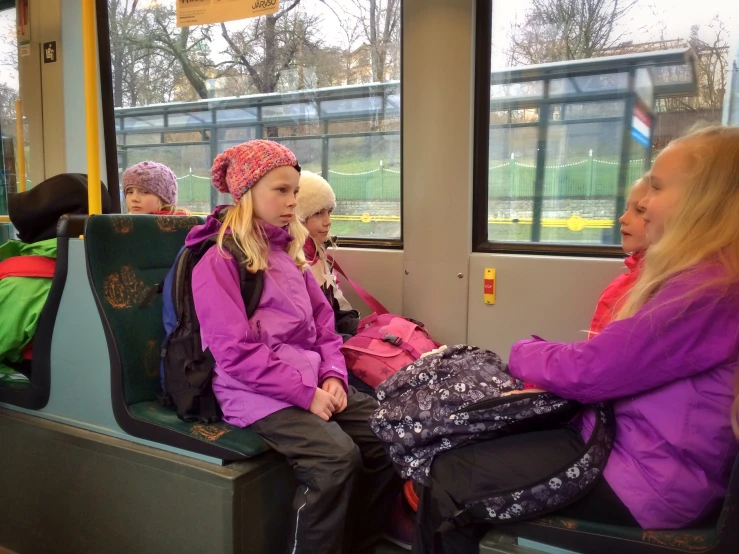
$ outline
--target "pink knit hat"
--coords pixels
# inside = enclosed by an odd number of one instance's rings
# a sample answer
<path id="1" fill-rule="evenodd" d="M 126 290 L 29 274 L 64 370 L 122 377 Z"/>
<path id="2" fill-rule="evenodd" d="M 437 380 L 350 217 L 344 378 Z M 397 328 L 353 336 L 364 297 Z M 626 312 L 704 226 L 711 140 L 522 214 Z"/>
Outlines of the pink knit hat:
<path id="1" fill-rule="evenodd" d="M 122 175 L 122 181 L 124 192 L 131 187 L 137 187 L 148 191 L 156 195 L 166 204 L 173 206 L 177 204 L 178 194 L 178 187 L 176 176 L 172 170 L 163 164 L 151 161 L 145 161 L 134 165 L 125 170 Z"/>
<path id="2" fill-rule="evenodd" d="M 242 196 L 265 175 L 274 169 L 285 166 L 292 166 L 300 173 L 300 166 L 293 152 L 283 145 L 274 141 L 266 140 L 252 140 L 228 149 L 215 158 L 211 171 L 211 177 L 213 186 L 222 193 L 230 193 L 237 204 Z"/>

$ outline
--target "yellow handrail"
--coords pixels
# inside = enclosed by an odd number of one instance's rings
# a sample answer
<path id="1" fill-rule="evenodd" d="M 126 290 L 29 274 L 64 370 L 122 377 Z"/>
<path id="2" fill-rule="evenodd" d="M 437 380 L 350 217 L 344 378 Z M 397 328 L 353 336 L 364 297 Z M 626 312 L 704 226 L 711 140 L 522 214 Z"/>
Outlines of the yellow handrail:
<path id="1" fill-rule="evenodd" d="M 86 129 L 88 180 L 88 200 L 89 214 L 102 214 L 102 208 L 100 178 L 98 104 L 98 93 L 97 58 L 95 16 L 95 0 L 83 0 L 82 7 L 82 24 L 83 40 Z"/>
<path id="2" fill-rule="evenodd" d="M 0 224 L 9 223 L 10 223 L 10 219 L 9 216 L 1 215 L 0 216 Z"/>
<path id="3" fill-rule="evenodd" d="M 21 99 L 16 99 L 15 105 L 16 107 L 16 126 L 17 150 L 17 156 L 16 156 L 18 168 L 17 175 L 17 192 L 26 192 L 25 150 L 25 145 L 23 123 L 22 104 Z"/>

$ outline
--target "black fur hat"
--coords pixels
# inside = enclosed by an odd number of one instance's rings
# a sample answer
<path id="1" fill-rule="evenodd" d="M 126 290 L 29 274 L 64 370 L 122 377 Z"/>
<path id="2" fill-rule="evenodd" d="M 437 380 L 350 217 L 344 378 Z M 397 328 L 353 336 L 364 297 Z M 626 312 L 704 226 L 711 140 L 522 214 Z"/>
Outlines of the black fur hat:
<path id="1" fill-rule="evenodd" d="M 32 243 L 56 237 L 56 229 L 59 218 L 65 214 L 88 214 L 87 175 L 75 173 L 58 174 L 42 182 L 25 192 L 8 194 L 8 215 L 17 232 L 18 238 L 23 242 Z M 111 213 L 111 200 L 105 186 L 101 181 L 102 213 Z"/>

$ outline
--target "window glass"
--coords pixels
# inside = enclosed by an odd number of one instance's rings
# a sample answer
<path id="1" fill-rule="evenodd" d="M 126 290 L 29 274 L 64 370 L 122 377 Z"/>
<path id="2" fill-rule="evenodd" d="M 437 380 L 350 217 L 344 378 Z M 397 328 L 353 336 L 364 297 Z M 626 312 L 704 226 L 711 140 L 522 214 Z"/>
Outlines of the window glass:
<path id="1" fill-rule="evenodd" d="M 346 2 L 315 0 L 284 1 L 275 15 L 179 30 L 175 25 L 175 0 L 128 2 L 108 0 L 117 144 L 121 171 L 139 161 L 152 160 L 167 164 L 177 175 L 180 188 L 179 203 L 194 212 L 205 213 L 230 198 L 210 189 L 210 168 L 217 153 L 251 139 L 266 138 L 279 141 L 294 151 L 303 168 L 323 174 L 334 187 L 338 203 L 332 233 L 347 237 L 400 240 L 401 195 L 400 108 L 400 2 L 396 0 L 353 0 Z M 266 27 L 276 29 L 276 33 L 264 33 Z"/>
<path id="2" fill-rule="evenodd" d="M 19 150 L 17 131 L 17 111 L 16 102 L 20 97 L 20 85 L 18 69 L 18 44 L 16 26 L 16 8 L 0 10 L 0 156 L 0 224 L 0 244 L 9 237 L 12 230 L 4 221 L 7 215 L 7 193 L 17 192 L 19 175 L 18 176 Z M 29 172 L 30 152 L 28 125 L 24 117 L 23 124 L 26 186 L 32 186 Z"/>
<path id="3" fill-rule="evenodd" d="M 493 0 L 492 7 L 489 133 L 478 133 L 478 140 L 488 140 L 488 159 L 477 160 L 479 177 L 485 174 L 482 165 L 487 163 L 487 183 L 475 183 L 487 192 L 487 211 L 475 205 L 476 248 L 487 250 L 503 243 L 617 246 L 621 243 L 617 223 L 631 184 L 647 171 L 656 155 L 673 139 L 699 122 L 739 124 L 739 5 L 728 6 L 723 0 L 707 0 L 696 13 L 694 0 L 607 1 L 533 0 L 502 2 Z M 595 26 L 603 32 L 590 33 Z"/>

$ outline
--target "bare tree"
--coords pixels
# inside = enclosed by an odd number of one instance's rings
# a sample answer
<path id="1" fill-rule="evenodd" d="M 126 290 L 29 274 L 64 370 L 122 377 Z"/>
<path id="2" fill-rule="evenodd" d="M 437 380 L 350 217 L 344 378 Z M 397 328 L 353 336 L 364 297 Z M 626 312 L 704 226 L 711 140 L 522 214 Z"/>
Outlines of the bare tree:
<path id="1" fill-rule="evenodd" d="M 710 34 L 706 40 L 700 37 L 701 26 L 692 25 L 690 36 L 687 43 L 693 50 L 697 56 L 696 75 L 698 90 L 696 95 L 690 97 L 674 98 L 663 98 L 658 100 L 658 110 L 665 112 L 700 112 L 700 117 L 712 122 L 720 122 L 722 114 L 723 104 L 727 86 L 729 63 L 729 33 L 721 18 L 717 13 L 712 19 L 708 27 Z"/>
<path id="2" fill-rule="evenodd" d="M 317 49 L 320 43 L 315 35 L 320 23 L 316 16 L 299 9 L 301 0 L 292 0 L 279 12 L 252 20 L 240 29 L 230 30 L 225 23 L 221 23 L 221 33 L 229 48 L 223 53 L 229 57 L 227 64 L 248 75 L 256 93 L 270 93 L 278 91 L 281 78 L 288 69 L 295 69 L 298 76 L 297 88 L 302 88 L 301 72 L 304 68 L 303 60 L 304 54 Z"/>
<path id="3" fill-rule="evenodd" d="M 183 27 L 177 30 L 175 25 L 176 15 L 174 9 L 170 7 L 156 6 L 152 11 L 158 31 L 151 36 L 155 47 L 172 56 L 198 97 L 204 99 L 208 99 L 207 80 L 214 76 L 208 72 L 213 65 L 210 59 L 210 47 L 212 26 L 208 25 L 198 26 L 193 29 L 189 27 Z"/>
<path id="4" fill-rule="evenodd" d="M 359 24 L 370 50 L 371 72 L 372 82 L 383 82 L 388 80 L 388 71 L 394 74 L 389 78 L 396 77 L 395 73 L 399 73 L 400 16 L 400 0 L 351 0 L 354 10 L 358 17 Z"/>
<path id="5" fill-rule="evenodd" d="M 139 0 L 109 0 L 108 5 L 113 83 L 114 107 L 123 107 L 123 88 L 124 74 L 131 62 L 131 33 L 135 27 L 131 24 L 136 11 Z M 131 105 L 135 105 L 134 101 Z"/>
<path id="6" fill-rule="evenodd" d="M 614 50 L 625 38 L 622 25 L 638 0 L 534 0 L 521 21 L 514 21 L 510 30 L 510 46 L 507 53 L 509 65 L 529 65 L 559 61 L 597 57 L 605 50 Z"/>

